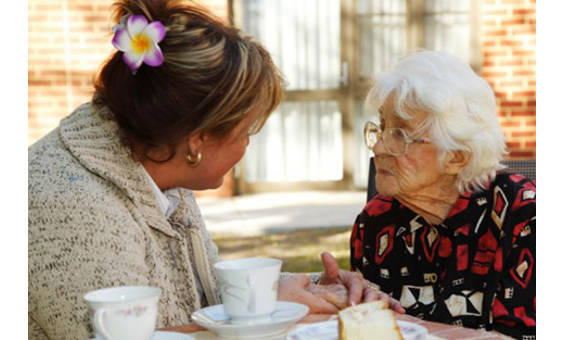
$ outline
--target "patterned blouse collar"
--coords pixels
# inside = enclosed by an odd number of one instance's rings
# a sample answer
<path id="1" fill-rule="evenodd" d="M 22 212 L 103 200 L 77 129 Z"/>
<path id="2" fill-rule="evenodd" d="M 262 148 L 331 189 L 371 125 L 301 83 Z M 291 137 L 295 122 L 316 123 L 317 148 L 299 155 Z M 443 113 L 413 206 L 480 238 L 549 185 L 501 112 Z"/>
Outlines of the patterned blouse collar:
<path id="1" fill-rule="evenodd" d="M 436 227 L 439 232 L 450 233 L 454 231 L 449 228 L 451 220 L 460 218 L 467 210 L 469 204 L 479 204 L 483 201 L 481 199 L 482 193 L 472 194 L 468 192 L 467 193 L 461 194 L 453 205 L 449 213 L 446 218 L 442 223 L 433 225 L 429 223 L 421 216 L 404 205 L 396 199 L 391 197 L 387 197 L 379 196 L 382 198 L 387 198 L 399 215 L 396 220 L 399 221 L 397 235 L 403 235 L 414 232 L 418 229 L 424 226 L 431 226 Z"/>

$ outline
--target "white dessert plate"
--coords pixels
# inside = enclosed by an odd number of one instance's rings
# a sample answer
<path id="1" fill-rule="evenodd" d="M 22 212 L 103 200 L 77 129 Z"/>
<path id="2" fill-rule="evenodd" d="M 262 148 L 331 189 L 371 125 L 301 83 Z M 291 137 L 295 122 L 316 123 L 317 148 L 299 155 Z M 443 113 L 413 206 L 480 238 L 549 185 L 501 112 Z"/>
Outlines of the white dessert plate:
<path id="1" fill-rule="evenodd" d="M 338 340 L 338 320 L 331 320 L 322 322 L 308 324 L 299 326 L 287 334 L 287 340 Z M 397 322 L 404 340 L 425 340 L 428 332 L 424 327 L 411 322 L 398 320 Z"/>
<path id="2" fill-rule="evenodd" d="M 156 331 L 151 339 L 152 340 L 193 340 L 197 339 L 187 334 L 180 333 L 176 332 L 162 331 Z M 96 340 L 99 338 L 95 338 L 91 340 Z"/>
<path id="3" fill-rule="evenodd" d="M 224 311 L 223 305 L 216 305 L 200 309 L 192 314 L 192 321 L 213 332 L 221 338 L 230 339 L 236 338 L 253 339 L 264 339 L 281 335 L 292 325 L 307 314 L 309 310 L 307 306 L 297 303 L 278 301 L 274 312 L 269 319 L 259 322 L 247 325 L 235 324 L 230 323 L 230 318 Z"/>

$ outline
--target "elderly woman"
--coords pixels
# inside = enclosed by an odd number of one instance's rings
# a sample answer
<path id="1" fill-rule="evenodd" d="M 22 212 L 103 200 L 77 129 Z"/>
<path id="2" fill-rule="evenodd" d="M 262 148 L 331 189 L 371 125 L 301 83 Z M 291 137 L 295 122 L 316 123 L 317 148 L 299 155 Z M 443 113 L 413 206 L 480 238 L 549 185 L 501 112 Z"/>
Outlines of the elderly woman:
<path id="1" fill-rule="evenodd" d="M 486 81 L 476 75 L 468 65 L 445 53 L 425 51 L 404 58 L 389 72 L 378 75 L 366 101 L 367 107 L 374 109 L 376 120 L 365 125 L 365 143 L 374 154 L 377 196 L 370 200 L 356 220 L 351 237 L 351 266 L 393 297 L 400 300 L 407 313 L 429 320 L 476 328 L 493 329 L 518 338 L 535 335 L 535 270 L 536 183 L 520 175 L 500 172 L 503 167 L 500 163 L 506 149 L 496 114 L 494 94 Z"/>
<path id="2" fill-rule="evenodd" d="M 221 185 L 224 176 L 243 156 L 251 135 L 258 132 L 281 99 L 281 77 L 267 52 L 260 45 L 233 28 L 226 26 L 204 11 L 180 1 L 150 0 L 123 0 L 115 3 L 117 25 L 112 43 L 117 49 L 104 64 L 96 80 L 94 98 L 61 121 L 58 128 L 30 147 L 28 156 L 29 236 L 28 318 L 30 339 L 91 339 L 87 309 L 82 297 L 90 290 L 119 285 L 150 285 L 162 288 L 157 327 L 172 326 L 190 322 L 190 314 L 201 307 L 220 303 L 213 265 L 218 259 L 217 249 L 207 232 L 192 190 L 216 188 Z M 322 285 L 340 285 L 351 304 L 382 297 L 359 274 L 340 270 L 331 255 L 323 254 L 325 273 L 317 278 Z M 295 300 L 307 304 L 312 312 L 334 313 L 338 309 L 320 294 L 314 294 L 309 275 L 286 275 L 279 288 L 279 300 Z"/>

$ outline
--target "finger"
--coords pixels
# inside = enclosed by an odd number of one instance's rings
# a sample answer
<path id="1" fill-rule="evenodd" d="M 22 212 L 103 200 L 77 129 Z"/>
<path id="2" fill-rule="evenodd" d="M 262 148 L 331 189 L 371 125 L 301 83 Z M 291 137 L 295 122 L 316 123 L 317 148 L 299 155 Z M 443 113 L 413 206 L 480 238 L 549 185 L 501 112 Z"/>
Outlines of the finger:
<path id="1" fill-rule="evenodd" d="M 336 314 L 339 310 L 337 307 L 323 299 L 307 293 L 301 291 L 299 292 L 295 292 L 290 296 L 279 296 L 279 301 L 284 301 L 297 302 L 308 306 L 309 310 L 309 314 Z"/>
<path id="2" fill-rule="evenodd" d="M 363 302 L 369 302 L 378 300 L 378 292 L 374 289 L 367 287 L 366 287 L 363 292 Z"/>
<path id="3" fill-rule="evenodd" d="M 388 306 L 390 307 L 390 299 L 389 295 L 380 291 L 377 291 L 377 300 L 385 301 Z"/>
<path id="4" fill-rule="evenodd" d="M 347 288 L 349 293 L 348 296 L 348 300 L 347 304 L 350 306 L 360 303 L 362 298 L 365 285 L 364 286 L 364 281 L 363 277 L 359 273 L 353 272 L 348 272 L 341 270 L 339 275 L 341 278 L 344 284 Z"/>
<path id="5" fill-rule="evenodd" d="M 335 283 L 339 277 L 339 269 L 338 264 L 335 258 L 331 254 L 327 252 L 323 252 L 321 255 L 321 260 L 325 269 L 320 281 L 321 284 Z"/>
<path id="6" fill-rule="evenodd" d="M 339 312 L 339 309 L 334 305 L 322 299 L 318 299 L 319 301 L 314 304 L 310 304 L 312 307 L 310 313 L 313 314 L 335 314 Z"/>
<path id="7" fill-rule="evenodd" d="M 389 305 L 390 303 L 390 308 L 396 312 L 401 314 L 405 314 L 405 309 L 402 307 L 400 302 L 399 301 L 392 298 L 390 298 Z"/>
<path id="8" fill-rule="evenodd" d="M 396 312 L 401 314 L 405 314 L 405 310 L 401 305 L 401 304 L 398 300 L 394 299 L 384 292 L 378 291 L 377 296 L 378 294 L 378 300 L 386 300 L 390 309 Z"/>
<path id="9" fill-rule="evenodd" d="M 309 314 L 336 314 L 339 310 L 337 307 L 324 299 L 316 296 L 308 292 L 304 292 L 306 293 L 300 294 L 300 303 L 306 304 L 310 309 Z"/>
<path id="10" fill-rule="evenodd" d="M 310 310 L 309 314 L 334 314 L 338 312 L 338 310 L 335 306 L 324 299 L 316 296 L 307 290 L 308 286 L 310 285 L 309 276 L 305 274 L 292 274 L 280 282 L 278 294 L 278 300 L 296 302 L 304 304 L 308 306 Z"/>
<path id="11" fill-rule="evenodd" d="M 311 283 L 309 275 L 305 274 L 292 274 L 290 277 L 300 286 L 305 288 L 306 287 Z"/>
<path id="12" fill-rule="evenodd" d="M 304 274 L 293 274 L 285 277 L 279 282 L 278 291 L 278 300 L 284 301 L 288 301 L 301 302 L 297 298 L 301 293 L 301 292 L 306 290 L 306 288 L 310 283 L 308 275 Z"/>

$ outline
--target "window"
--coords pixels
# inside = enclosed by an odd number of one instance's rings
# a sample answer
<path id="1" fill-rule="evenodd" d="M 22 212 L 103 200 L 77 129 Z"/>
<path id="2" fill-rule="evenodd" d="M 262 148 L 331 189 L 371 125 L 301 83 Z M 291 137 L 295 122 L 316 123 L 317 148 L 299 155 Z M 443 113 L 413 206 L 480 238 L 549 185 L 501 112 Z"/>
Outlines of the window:
<path id="1" fill-rule="evenodd" d="M 363 109 L 363 100 L 369 89 L 372 75 L 391 67 L 398 58 L 418 48 L 444 50 L 456 55 L 474 65 L 479 65 L 476 31 L 478 1 L 460 0 L 230 0 L 231 16 L 235 25 L 262 43 L 270 52 L 275 62 L 286 78 L 287 86 L 283 103 L 273 114 L 259 135 L 254 136 L 243 162 L 238 169 L 238 192 L 247 192 L 292 189 L 348 189 L 366 187 L 370 153 L 363 148 L 362 129 L 364 123 L 371 115 Z"/>

